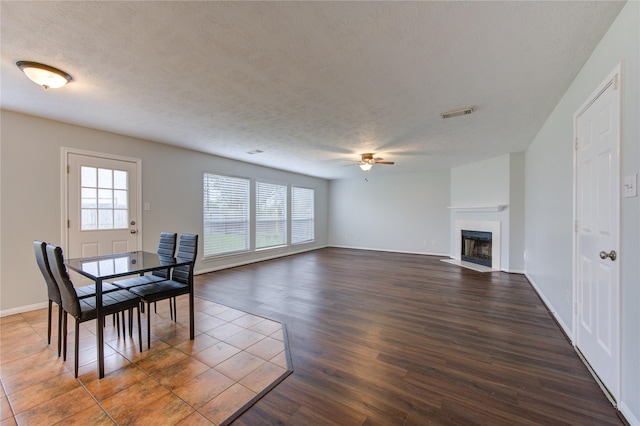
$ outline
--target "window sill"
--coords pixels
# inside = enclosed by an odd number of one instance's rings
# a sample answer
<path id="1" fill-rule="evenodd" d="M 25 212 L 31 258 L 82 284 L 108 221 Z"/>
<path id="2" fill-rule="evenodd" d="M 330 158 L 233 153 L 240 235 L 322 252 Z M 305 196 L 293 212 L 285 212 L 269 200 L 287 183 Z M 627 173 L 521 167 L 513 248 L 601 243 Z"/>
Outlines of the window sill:
<path id="1" fill-rule="evenodd" d="M 509 205 L 503 204 L 498 205 L 480 206 L 451 206 L 447 207 L 450 211 L 469 212 L 498 212 L 503 210 Z"/>
<path id="2" fill-rule="evenodd" d="M 266 247 L 256 248 L 255 250 L 256 254 L 258 252 L 268 251 L 271 250 L 285 248 L 289 246 L 285 244 L 283 245 L 272 246 Z"/>

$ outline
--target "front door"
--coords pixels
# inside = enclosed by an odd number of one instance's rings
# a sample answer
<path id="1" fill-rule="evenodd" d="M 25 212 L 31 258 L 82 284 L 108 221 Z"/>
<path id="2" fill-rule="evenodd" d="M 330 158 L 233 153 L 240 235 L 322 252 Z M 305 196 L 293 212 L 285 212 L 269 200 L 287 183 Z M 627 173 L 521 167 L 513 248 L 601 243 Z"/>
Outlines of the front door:
<path id="1" fill-rule="evenodd" d="M 577 299 L 576 319 L 577 331 L 576 346 L 613 398 L 617 401 L 620 384 L 620 289 L 619 284 L 620 192 L 620 106 L 619 67 L 591 97 L 582 109 L 576 114 L 576 214 L 577 218 L 576 271 Z"/>
<path id="2" fill-rule="evenodd" d="M 138 177 L 139 161 L 134 160 L 111 158 L 106 155 L 66 152 L 67 168 L 67 246 L 65 257 L 74 258 L 133 251 L 137 251 L 140 243 L 139 224 L 139 212 Z"/>

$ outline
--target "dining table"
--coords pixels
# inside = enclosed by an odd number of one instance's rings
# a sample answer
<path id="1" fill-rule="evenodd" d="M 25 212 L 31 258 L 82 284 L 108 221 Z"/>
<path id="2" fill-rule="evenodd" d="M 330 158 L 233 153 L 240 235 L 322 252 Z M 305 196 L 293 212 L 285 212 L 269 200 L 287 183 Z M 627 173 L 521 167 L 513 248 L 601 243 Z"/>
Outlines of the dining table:
<path id="1" fill-rule="evenodd" d="M 159 255 L 157 253 L 141 251 L 132 251 L 134 252 L 119 253 L 68 259 L 65 262 L 66 267 L 93 281 L 96 289 L 96 328 L 97 344 L 98 378 L 104 378 L 104 316 L 102 302 L 103 298 L 102 285 L 104 281 L 130 275 L 144 275 L 145 273 L 187 265 L 191 266 L 193 272 L 193 260 Z M 189 276 L 189 315 L 190 339 L 193 340 L 195 335 L 193 278 L 192 271 Z"/>

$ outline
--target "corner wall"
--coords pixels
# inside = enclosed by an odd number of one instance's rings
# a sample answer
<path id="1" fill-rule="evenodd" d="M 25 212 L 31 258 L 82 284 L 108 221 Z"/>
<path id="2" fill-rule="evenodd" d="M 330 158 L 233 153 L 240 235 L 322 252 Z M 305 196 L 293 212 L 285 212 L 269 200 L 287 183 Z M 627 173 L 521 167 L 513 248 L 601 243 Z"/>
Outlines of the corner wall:
<path id="1" fill-rule="evenodd" d="M 401 174 L 395 165 L 394 171 L 374 170 L 357 178 L 330 181 L 329 217 L 330 227 L 329 244 L 333 246 L 354 248 L 447 256 L 449 252 L 449 215 L 448 211 L 450 179 L 448 170 Z"/>
<path id="2" fill-rule="evenodd" d="M 526 274 L 571 338 L 574 328 L 571 301 L 573 297 L 573 274 L 572 269 L 573 245 L 573 115 L 588 97 L 617 65 L 622 61 L 622 79 L 621 176 L 640 172 L 640 63 L 640 2 L 628 1 L 622 10 L 526 151 L 525 236 L 527 256 L 525 266 Z M 640 315 L 640 210 L 640 197 L 621 198 L 621 244 L 620 251 L 621 273 L 621 374 L 622 386 L 619 404 L 620 410 L 633 425 L 640 425 Z"/>
<path id="3" fill-rule="evenodd" d="M 457 167 L 451 169 L 451 205 L 450 242 L 452 250 L 456 245 L 454 233 L 456 220 L 465 220 L 497 221 L 501 223 L 501 269 L 508 272 L 523 273 L 524 267 L 524 153 L 513 153 Z M 476 211 L 466 208 L 497 206 L 506 205 L 505 210 L 490 212 Z M 451 257 L 457 258 L 459 254 L 451 252 Z"/>

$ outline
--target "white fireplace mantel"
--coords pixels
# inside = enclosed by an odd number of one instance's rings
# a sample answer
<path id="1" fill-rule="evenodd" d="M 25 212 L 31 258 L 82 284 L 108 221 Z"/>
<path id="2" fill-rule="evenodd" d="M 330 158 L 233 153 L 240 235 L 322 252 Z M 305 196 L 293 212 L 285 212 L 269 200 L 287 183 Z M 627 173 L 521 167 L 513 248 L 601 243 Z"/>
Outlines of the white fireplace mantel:
<path id="1" fill-rule="evenodd" d="M 467 212 L 498 212 L 503 210 L 509 205 L 505 204 L 497 204 L 499 205 L 479 206 L 449 206 L 448 209 L 452 211 Z"/>

